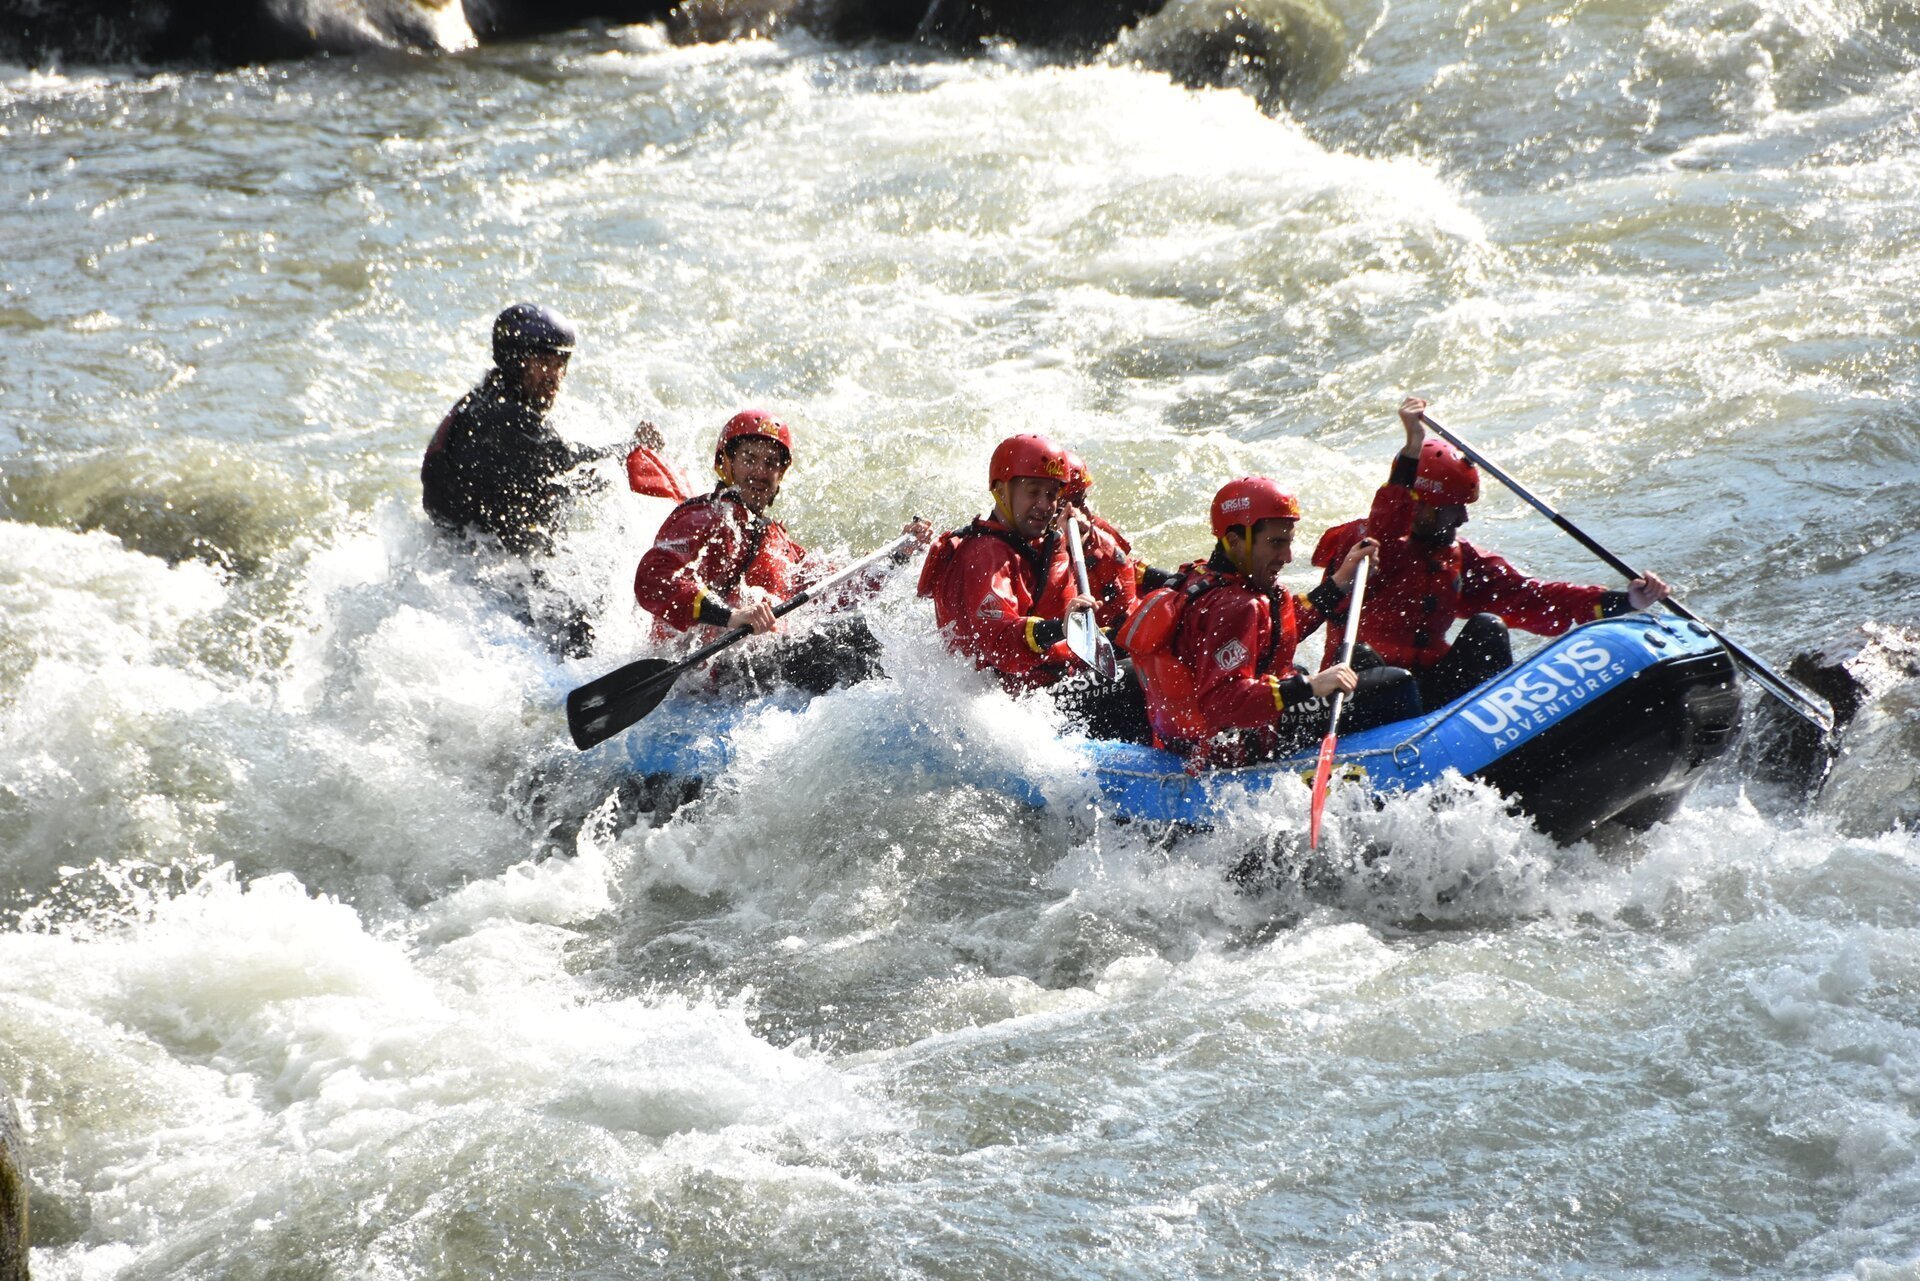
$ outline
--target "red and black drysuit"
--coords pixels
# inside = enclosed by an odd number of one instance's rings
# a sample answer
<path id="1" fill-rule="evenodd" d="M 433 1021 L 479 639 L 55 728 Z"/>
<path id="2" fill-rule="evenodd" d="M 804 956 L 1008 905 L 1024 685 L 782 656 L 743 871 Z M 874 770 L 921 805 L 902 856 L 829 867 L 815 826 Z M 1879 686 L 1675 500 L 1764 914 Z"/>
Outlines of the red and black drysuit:
<path id="1" fill-rule="evenodd" d="M 1368 518 L 1329 528 L 1316 547 L 1311 562 L 1330 573 L 1361 538 L 1372 536 L 1381 547 L 1370 577 L 1357 640 L 1385 663 L 1410 669 L 1420 683 L 1426 707 L 1439 707 L 1513 664 L 1508 626 L 1547 636 L 1560 635 L 1576 624 L 1630 611 L 1627 593 L 1595 586 L 1530 579 L 1499 556 L 1483 552 L 1464 540 L 1438 544 L 1411 535 L 1417 500 L 1412 488 L 1419 460 L 1396 454 L 1389 481 L 1377 491 Z M 1326 651 L 1335 655 L 1344 635 L 1344 619 L 1332 621 Z M 1449 643 L 1448 631 L 1457 619 L 1470 620 L 1457 639 Z M 1356 666 L 1370 660 L 1356 650 Z"/>
<path id="2" fill-rule="evenodd" d="M 1115 582 L 1122 573 L 1131 579 L 1136 598 L 1167 583 L 1174 576 L 1170 572 L 1151 567 L 1132 555 L 1132 546 L 1129 539 L 1107 519 L 1085 508 L 1076 508 L 1077 513 L 1089 530 L 1089 542 L 1086 552 L 1090 582 L 1098 597 L 1103 582 Z"/>
<path id="3" fill-rule="evenodd" d="M 1065 643 L 1065 606 L 1078 592 L 1065 536 L 1056 528 L 1035 544 L 995 517 L 978 517 L 964 528 L 943 534 L 930 548 L 918 584 L 919 595 L 933 600 L 936 622 L 955 650 L 996 675 L 1011 693 L 1047 689 L 1074 723 L 1098 737 L 1145 740 L 1147 730 L 1139 684 L 1128 675 L 1114 682 L 1102 682 L 1079 663 Z M 1096 624 L 1105 630 L 1122 623 L 1136 602 L 1134 575 L 1120 547 L 1096 527 L 1090 527 L 1086 556 Z"/>
<path id="4" fill-rule="evenodd" d="M 1325 736 L 1332 704 L 1314 695 L 1305 672 L 1293 662 L 1297 644 L 1341 608 L 1346 594 L 1328 579 L 1305 596 L 1256 585 L 1217 547 L 1210 560 L 1186 565 L 1166 588 L 1184 598 L 1184 607 L 1161 654 L 1137 659 L 1158 744 L 1212 767 L 1243 765 L 1287 752 Z M 1365 674 L 1343 717 L 1343 729 L 1360 729 L 1419 713 L 1407 672 L 1381 666 Z"/>
<path id="5" fill-rule="evenodd" d="M 656 618 L 656 637 L 665 640 L 687 632 L 702 643 L 727 626 L 733 612 L 761 595 L 777 605 L 831 572 L 831 566 L 809 554 L 778 521 L 752 511 L 735 488 L 725 485 L 681 503 L 666 517 L 635 571 L 634 589 L 637 602 Z M 745 682 L 755 694 L 782 682 L 816 693 L 878 674 L 878 643 L 858 614 L 817 626 L 803 636 L 780 636 L 762 644 L 737 646 L 716 657 L 712 669 L 721 684 Z"/>

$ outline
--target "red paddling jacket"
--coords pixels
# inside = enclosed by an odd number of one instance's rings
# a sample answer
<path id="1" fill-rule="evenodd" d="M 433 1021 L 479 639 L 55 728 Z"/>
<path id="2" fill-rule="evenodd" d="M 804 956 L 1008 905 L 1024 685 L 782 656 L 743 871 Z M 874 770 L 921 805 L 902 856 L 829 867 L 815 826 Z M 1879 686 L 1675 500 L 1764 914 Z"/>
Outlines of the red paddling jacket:
<path id="1" fill-rule="evenodd" d="M 661 631 L 685 631 L 697 625 L 724 627 L 733 611 L 743 606 L 748 589 L 755 589 L 781 603 L 822 575 L 826 566 L 810 564 L 807 550 L 791 538 L 780 522 L 754 513 L 732 487 L 724 486 L 686 501 L 667 516 L 636 570 L 634 590 L 639 604 L 656 617 Z"/>
<path id="2" fill-rule="evenodd" d="M 1545 636 L 1559 635 L 1576 624 L 1628 611 L 1627 593 L 1596 587 L 1528 578 L 1501 557 L 1485 553 L 1463 540 L 1437 547 L 1409 536 L 1417 501 L 1412 486 L 1419 461 L 1397 454 L 1389 481 L 1377 491 L 1368 518 L 1332 527 L 1321 537 L 1311 560 L 1330 574 L 1356 542 L 1370 534 L 1381 546 L 1370 580 L 1357 641 L 1371 646 L 1387 664 L 1419 671 L 1437 664 L 1451 648 L 1447 635 L 1454 621 L 1485 612 L 1496 614 L 1513 627 Z M 1344 641 L 1344 618 L 1332 619 L 1326 648 L 1330 663 Z"/>
<path id="3" fill-rule="evenodd" d="M 1104 518 L 1084 509 L 1076 509 L 1086 531 L 1084 550 L 1092 595 L 1101 603 L 1097 612 L 1103 627 L 1118 624 L 1130 614 L 1139 597 L 1141 576 L 1145 568 L 1131 555 L 1131 543 L 1120 530 Z"/>
<path id="4" fill-rule="evenodd" d="M 1163 745 L 1204 755 L 1208 765 L 1234 765 L 1272 753 L 1277 743 L 1276 723 L 1283 710 L 1313 698 L 1305 673 L 1293 663 L 1297 643 L 1318 628 L 1343 596 L 1329 581 L 1306 596 L 1255 587 L 1218 550 L 1208 562 L 1191 564 L 1143 604 L 1139 621 L 1159 602 L 1183 601 L 1170 636 L 1161 642 L 1135 636 L 1133 623 L 1122 634 L 1135 658 L 1156 737 Z"/>
<path id="5" fill-rule="evenodd" d="M 977 518 L 965 528 L 942 535 L 929 550 L 918 585 L 919 594 L 933 600 L 936 621 L 955 650 L 972 658 L 978 667 L 995 671 L 1009 688 L 1016 691 L 1049 686 L 1066 674 L 1073 660 L 1064 640 L 1064 608 L 1077 591 L 1064 536 L 1053 530 L 1038 544 L 1030 543 L 998 518 Z M 1130 573 L 1094 586 L 1097 622 L 1104 627 L 1122 620 L 1134 601 Z M 1089 551 L 1101 537 L 1089 538 Z"/>

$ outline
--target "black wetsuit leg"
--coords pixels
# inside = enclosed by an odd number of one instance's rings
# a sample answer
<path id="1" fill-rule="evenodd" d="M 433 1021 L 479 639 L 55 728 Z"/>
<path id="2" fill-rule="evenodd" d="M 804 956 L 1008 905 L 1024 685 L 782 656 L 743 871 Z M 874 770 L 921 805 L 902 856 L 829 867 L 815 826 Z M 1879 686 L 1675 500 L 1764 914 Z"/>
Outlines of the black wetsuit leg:
<path id="1" fill-rule="evenodd" d="M 786 683 L 818 696 L 835 688 L 885 676 L 880 659 L 880 644 L 861 615 L 853 614 L 846 617 L 826 620 L 803 636 L 796 637 L 779 652 L 780 676 Z"/>
<path id="2" fill-rule="evenodd" d="M 1423 708 L 1418 683 L 1408 669 L 1378 665 L 1356 672 L 1357 686 L 1344 702 L 1339 730 L 1345 734 L 1416 716 Z M 1280 718 L 1276 753 L 1282 755 L 1316 744 L 1326 736 L 1331 722 L 1331 699 L 1315 697 L 1284 709 Z"/>
<path id="3" fill-rule="evenodd" d="M 1102 680 L 1091 669 L 1079 668 L 1046 689 L 1048 693 L 1062 710 L 1070 727 L 1085 733 L 1088 737 L 1145 744 L 1153 740 L 1143 691 L 1129 661 L 1122 659 L 1119 665 L 1119 678 L 1111 682 Z"/>
<path id="4" fill-rule="evenodd" d="M 1364 643 L 1356 643 L 1352 651 L 1350 665 L 1357 674 L 1385 665 L 1384 660 L 1371 646 Z"/>
<path id="5" fill-rule="evenodd" d="M 817 696 L 836 688 L 885 675 L 879 659 L 880 645 L 863 618 L 857 614 L 825 621 L 802 635 L 778 638 L 772 643 L 738 645 L 715 656 L 711 665 L 717 687 L 740 698 L 762 697 L 781 687 L 792 687 Z"/>
<path id="6" fill-rule="evenodd" d="M 1439 708 L 1513 665 L 1513 653 L 1507 624 L 1495 614 L 1481 613 L 1471 617 L 1454 640 L 1448 652 L 1438 663 L 1418 675 L 1424 707 L 1431 709 Z"/>

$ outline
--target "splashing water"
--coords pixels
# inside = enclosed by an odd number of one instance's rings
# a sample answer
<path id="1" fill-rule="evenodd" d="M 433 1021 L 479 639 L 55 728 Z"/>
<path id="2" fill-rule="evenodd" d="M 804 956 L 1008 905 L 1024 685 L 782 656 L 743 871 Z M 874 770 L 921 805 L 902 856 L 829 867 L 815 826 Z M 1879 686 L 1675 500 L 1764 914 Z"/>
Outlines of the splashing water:
<path id="1" fill-rule="evenodd" d="M 851 557 L 919 512 L 956 525 L 982 504 L 981 462 L 1000 435 L 1041 428 L 1075 443 L 1097 475 L 1094 503 L 1163 566 L 1205 551 L 1204 497 L 1233 474 L 1283 475 L 1318 530 L 1362 511 L 1398 440 L 1391 407 L 1408 391 L 1759 653 L 1782 659 L 1826 621 L 1911 620 L 1920 600 L 1913 313 L 1916 28 L 1900 6 L 1643 2 L 1604 7 L 1239 6 L 1261 50 L 1286 50 L 1278 93 L 1183 88 L 1163 70 L 1226 28 L 1216 6 L 1175 5 L 1087 67 L 787 39 L 676 47 L 651 27 L 590 32 L 437 60 L 337 59 L 226 73 L 12 75 L 0 89 L 8 260 L 0 301 L 0 1071 L 29 1129 L 37 1276 L 1192 1276 L 1896 1275 L 1920 1259 L 1920 1171 L 1914 1164 L 1916 855 L 1885 750 L 1797 810 L 1723 770 L 1669 824 L 1560 850 L 1468 781 L 1385 802 L 1336 790 L 1324 861 L 1298 862 L 1306 788 L 1226 805 L 1214 831 L 1180 836 L 1101 815 L 1042 709 L 1011 700 L 945 658 L 904 574 L 874 604 L 890 678 L 752 718 L 732 768 L 676 813 L 636 819 L 617 753 L 574 754 L 557 709 L 562 693 L 645 649 L 630 573 L 661 512 L 612 483 L 589 501 L 543 579 L 444 547 L 418 511 L 418 455 L 437 420 L 483 368 L 488 318 L 520 297 L 561 305 L 584 333 L 557 420 L 574 440 L 610 444 L 646 416 L 696 475 L 720 421 L 747 403 L 780 408 L 801 434 L 779 510 L 801 541 Z M 1545 576 L 1598 582 L 1603 572 L 1515 501 L 1489 493 L 1468 534 Z M 588 606 L 597 652 L 559 661 L 515 613 L 526 597 Z M 1882 741 L 1899 744 L 1910 688 L 1878 701 Z M 1033 810 L 992 786 L 1011 775 L 1047 795 Z"/>

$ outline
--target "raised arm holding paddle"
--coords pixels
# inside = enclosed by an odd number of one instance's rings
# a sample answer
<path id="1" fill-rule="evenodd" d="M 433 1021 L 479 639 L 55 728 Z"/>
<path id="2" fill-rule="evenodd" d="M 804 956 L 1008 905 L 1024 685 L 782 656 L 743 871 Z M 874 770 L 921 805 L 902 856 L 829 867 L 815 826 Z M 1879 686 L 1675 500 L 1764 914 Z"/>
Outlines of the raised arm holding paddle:
<path id="1" fill-rule="evenodd" d="M 1646 608 L 1666 595 L 1668 588 L 1655 574 L 1639 575 L 1627 590 L 1537 579 L 1458 535 L 1480 493 L 1479 470 L 1445 440 L 1426 438 L 1424 399 L 1406 399 L 1398 411 L 1407 437 L 1366 518 L 1329 528 L 1314 551 L 1313 562 L 1330 571 L 1361 538 L 1373 538 L 1380 546 L 1369 607 L 1357 640 L 1385 662 L 1413 671 L 1429 711 L 1444 706 L 1513 664 L 1509 627 L 1550 637 L 1583 622 Z M 1344 626 L 1336 626 L 1328 638 L 1331 647 L 1344 641 Z M 1466 625 L 1450 636 L 1453 625 L 1463 619 Z"/>
<path id="2" fill-rule="evenodd" d="M 1425 414 L 1425 402 L 1419 402 L 1418 421 L 1449 442 L 1467 458 L 1496 479 L 1622 575 L 1633 581 L 1635 591 L 1644 583 L 1659 589 L 1645 604 L 1636 599 L 1635 608 L 1647 608 L 1657 600 L 1677 615 L 1706 627 L 1714 637 L 1763 689 L 1817 729 L 1823 738 L 1833 731 L 1832 711 L 1814 695 L 1772 670 L 1756 656 L 1671 598 L 1665 585 L 1653 574 L 1642 575 L 1458 437 Z"/>

